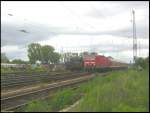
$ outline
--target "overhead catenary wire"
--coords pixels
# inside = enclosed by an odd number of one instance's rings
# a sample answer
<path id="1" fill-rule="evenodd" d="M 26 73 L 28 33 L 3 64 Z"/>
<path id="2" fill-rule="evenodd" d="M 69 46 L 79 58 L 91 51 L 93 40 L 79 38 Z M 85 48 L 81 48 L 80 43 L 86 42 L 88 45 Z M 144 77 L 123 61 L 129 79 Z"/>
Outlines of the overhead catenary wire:
<path id="1" fill-rule="evenodd" d="M 94 29 L 95 31 L 97 31 L 94 26 L 88 23 L 88 22 L 84 19 L 83 18 L 82 19 L 81 16 L 76 13 L 76 12 L 64 4 L 62 4 L 67 10 L 70 11 L 71 14 L 75 14 L 76 16 L 79 20 L 82 21 L 82 23 L 84 23 L 85 25 L 88 25 L 91 28 Z M 90 38 L 90 44 L 89 44 L 89 48 L 91 48 L 90 51 L 96 51 L 93 45 L 93 42 L 92 42 L 92 37 Z M 91 3 L 90 6 L 92 9 L 96 10 L 97 12 L 99 12 L 99 10 L 93 6 Z M 116 52 L 117 56 L 120 54 L 118 52 Z M 104 51 L 101 51 L 101 52 L 107 53 L 105 49 L 105 52 Z M 114 48 L 117 49 L 117 48 Z M 115 50 L 116 51 L 116 50 Z"/>
<path id="2" fill-rule="evenodd" d="M 95 30 L 96 30 L 94 26 L 93 28 L 93 25 L 89 24 L 85 19 L 83 21 L 83 18 L 82 18 L 74 11 L 70 8 L 64 4 L 61 3 L 64 7 L 65 8 L 72 14 L 75 14 L 78 19 L 81 19 L 79 20 L 83 22 L 81 23 L 85 23 L 84 24 L 89 26 L 91 28 Z M 92 38 L 91 36 L 90 41 L 89 48 L 92 48 L 90 50 L 91 52 L 95 50 L 94 49 L 92 45 L 93 41 L 92 43 Z M 78 25 L 77 24 L 77 26 L 78 26 Z"/>

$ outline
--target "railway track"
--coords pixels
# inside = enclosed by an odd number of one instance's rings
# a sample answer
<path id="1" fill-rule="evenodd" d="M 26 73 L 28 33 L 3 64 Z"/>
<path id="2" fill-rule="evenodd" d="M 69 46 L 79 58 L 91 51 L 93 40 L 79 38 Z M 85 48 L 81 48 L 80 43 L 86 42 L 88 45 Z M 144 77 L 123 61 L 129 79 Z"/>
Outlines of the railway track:
<path id="1" fill-rule="evenodd" d="M 21 76 L 23 75 L 12 75 L 14 76 L 8 75 L 4 77 L 1 77 L 1 87 L 2 89 L 6 89 L 18 86 L 22 86 L 35 84 L 44 82 L 55 81 L 62 80 L 68 78 L 70 78 L 68 79 L 76 77 L 79 75 L 76 73 L 66 72 L 68 73 L 60 73 L 50 74 L 52 75 L 48 74 L 44 74 L 32 75 Z M 81 72 L 77 72 L 80 74 L 81 74 Z"/>
<path id="2" fill-rule="evenodd" d="M 51 73 L 59 73 L 56 71 L 43 71 L 33 72 L 19 71 L 17 72 L 4 72 L 6 73 L 2 72 L 4 73 L 0 73 L 4 75 L 13 74 L 17 75 L 24 74 L 37 74 L 42 73 L 40 74 Z"/>
<path id="3" fill-rule="evenodd" d="M 43 88 L 33 91 L 27 92 L 25 92 L 21 94 L 11 96 L 3 98 L 1 98 L 1 110 L 4 111 L 8 111 L 14 109 L 23 105 L 27 104 L 29 101 L 34 100 L 38 98 L 41 98 L 46 96 L 52 91 L 58 90 L 58 89 L 66 87 L 70 87 L 81 83 L 93 78 L 96 75 L 92 75 L 90 74 L 84 73 L 85 76 L 82 76 L 74 78 L 68 80 L 64 80 L 59 82 L 53 83 L 48 85 Z M 83 73 L 77 74 L 81 75 L 79 74 L 83 75 Z"/>
<path id="4" fill-rule="evenodd" d="M 1 73 L 1 79 L 4 80 L 9 80 L 22 78 L 31 77 L 45 76 L 48 75 L 58 75 L 72 73 L 70 72 L 58 72 L 60 73 L 56 72 L 58 73 L 54 72 L 56 73 L 23 73 L 17 74 L 13 73 L 5 74 Z"/>

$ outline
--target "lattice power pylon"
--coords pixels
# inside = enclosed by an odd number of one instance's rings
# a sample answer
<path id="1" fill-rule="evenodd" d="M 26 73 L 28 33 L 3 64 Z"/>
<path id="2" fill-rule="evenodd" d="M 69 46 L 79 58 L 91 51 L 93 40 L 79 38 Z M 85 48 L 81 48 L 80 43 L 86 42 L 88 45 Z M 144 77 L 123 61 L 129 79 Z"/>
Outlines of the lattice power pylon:
<path id="1" fill-rule="evenodd" d="M 135 16 L 135 12 L 136 11 L 132 10 L 133 18 L 133 22 L 132 20 L 133 24 L 133 60 L 134 64 L 137 57 L 137 42 L 136 33 L 136 29 Z"/>

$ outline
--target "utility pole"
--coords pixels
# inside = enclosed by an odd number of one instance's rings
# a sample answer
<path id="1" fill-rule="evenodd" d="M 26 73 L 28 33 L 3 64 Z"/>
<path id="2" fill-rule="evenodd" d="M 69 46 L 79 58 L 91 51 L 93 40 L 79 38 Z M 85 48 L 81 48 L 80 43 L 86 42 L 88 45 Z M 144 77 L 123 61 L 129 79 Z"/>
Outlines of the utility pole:
<path id="1" fill-rule="evenodd" d="M 60 62 L 64 63 L 64 56 L 63 51 L 63 47 L 61 47 L 61 59 L 62 61 Z"/>
<path id="2" fill-rule="evenodd" d="M 140 48 L 141 50 L 140 41 L 139 43 L 139 58 L 140 56 Z"/>
<path id="3" fill-rule="evenodd" d="M 90 40 L 89 49 L 89 53 L 92 53 L 92 38 L 90 36 Z"/>
<path id="4" fill-rule="evenodd" d="M 132 20 L 133 24 L 133 62 L 134 64 L 137 57 L 137 42 L 136 33 L 136 29 L 135 16 L 135 12 L 136 11 L 132 10 L 133 18 L 133 22 Z"/>

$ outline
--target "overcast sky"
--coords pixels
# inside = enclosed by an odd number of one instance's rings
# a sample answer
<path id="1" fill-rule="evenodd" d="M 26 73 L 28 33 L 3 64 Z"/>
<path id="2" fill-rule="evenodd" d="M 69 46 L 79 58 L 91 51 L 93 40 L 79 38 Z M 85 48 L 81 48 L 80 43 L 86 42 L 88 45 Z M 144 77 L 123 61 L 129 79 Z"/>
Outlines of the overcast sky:
<path id="1" fill-rule="evenodd" d="M 57 52 L 76 52 L 91 51 L 97 52 L 106 56 L 111 56 L 121 61 L 128 62 L 133 59 L 132 54 L 132 44 L 133 40 L 132 35 L 132 9 L 136 10 L 135 11 L 135 16 L 138 46 L 138 56 L 144 57 L 148 56 L 149 52 L 149 2 L 144 1 L 122 2 L 115 1 L 109 2 L 94 1 L 84 2 L 80 1 L 62 2 L 58 1 L 56 2 L 52 1 L 48 2 L 28 2 L 22 1 L 18 2 L 6 2 L 2 1 L 1 4 L 1 52 L 5 52 L 7 56 L 11 59 L 19 59 L 28 60 L 27 53 L 27 45 L 34 42 L 38 42 L 42 45 L 50 45 L 54 46 Z M 20 30 L 24 30 L 27 32 L 20 32 Z"/>

